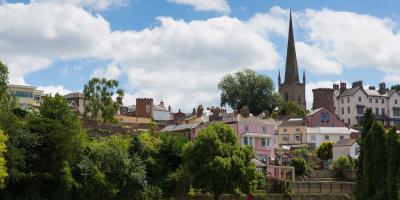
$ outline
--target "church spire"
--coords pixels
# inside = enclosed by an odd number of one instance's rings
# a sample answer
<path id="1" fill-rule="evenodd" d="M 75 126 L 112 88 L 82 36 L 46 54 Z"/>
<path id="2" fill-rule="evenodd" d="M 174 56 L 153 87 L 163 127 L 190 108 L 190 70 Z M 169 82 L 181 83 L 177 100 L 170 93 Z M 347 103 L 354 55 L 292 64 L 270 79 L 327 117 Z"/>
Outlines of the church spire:
<path id="1" fill-rule="evenodd" d="M 278 86 L 282 85 L 281 84 L 281 77 L 280 70 L 279 68 L 278 77 Z"/>
<path id="2" fill-rule="evenodd" d="M 292 22 L 292 18 L 291 11 L 290 12 L 289 31 L 288 36 L 287 55 L 286 60 L 285 79 L 285 83 L 299 83 L 299 79 L 297 62 L 295 46 L 293 30 Z"/>

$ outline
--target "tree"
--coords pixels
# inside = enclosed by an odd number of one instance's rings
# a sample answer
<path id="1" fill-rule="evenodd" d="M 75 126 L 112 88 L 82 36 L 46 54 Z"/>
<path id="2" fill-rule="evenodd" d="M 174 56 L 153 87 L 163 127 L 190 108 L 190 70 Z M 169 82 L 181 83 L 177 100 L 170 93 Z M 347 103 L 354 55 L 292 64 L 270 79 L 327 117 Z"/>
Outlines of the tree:
<path id="1" fill-rule="evenodd" d="M 337 160 L 333 161 L 332 167 L 334 175 L 337 178 L 345 179 L 347 178 L 345 172 L 346 174 L 346 171 L 352 170 L 354 166 L 353 164 L 347 156 L 340 156 Z"/>
<path id="2" fill-rule="evenodd" d="M 5 180 L 8 175 L 6 165 L 6 161 L 4 155 L 5 152 L 6 154 L 7 148 L 6 143 L 8 138 L 7 137 L 1 129 L 0 131 L 0 189 L 4 188 L 5 186 Z"/>
<path id="3" fill-rule="evenodd" d="M 332 159 L 332 152 L 333 142 L 328 141 L 324 141 L 318 148 L 317 151 L 317 156 L 322 160 L 326 161 Z"/>
<path id="4" fill-rule="evenodd" d="M 9 94 L 8 83 L 8 76 L 9 72 L 8 71 L 8 67 L 0 61 L 0 112 L 12 111 L 12 110 L 15 106 L 15 99 Z"/>
<path id="5" fill-rule="evenodd" d="M 399 180 L 399 175 L 400 162 L 398 157 L 400 154 L 400 143 L 399 139 L 400 139 L 399 135 L 396 132 L 396 128 L 391 128 L 393 129 L 390 129 L 387 135 L 386 145 L 387 147 L 387 178 L 386 182 L 387 198 L 392 200 L 396 200 L 400 198 L 398 196 Z"/>
<path id="6" fill-rule="evenodd" d="M 396 85 L 391 86 L 391 90 L 393 90 L 400 91 L 400 84 L 396 84 Z"/>
<path id="7" fill-rule="evenodd" d="M 193 143 L 188 143 L 184 150 L 184 162 L 193 178 L 193 186 L 206 192 L 211 192 L 213 195 L 215 200 L 223 193 L 233 193 L 237 189 L 243 193 L 248 193 L 254 189 L 256 181 L 256 171 L 255 164 L 251 161 L 254 157 L 254 152 L 250 146 L 241 146 L 233 129 L 227 125 L 219 123 L 215 123 L 201 130 L 196 139 Z"/>
<path id="8" fill-rule="evenodd" d="M 305 174 L 307 169 L 307 165 L 306 161 L 302 158 L 294 158 L 292 159 L 291 160 L 291 164 L 294 168 L 295 166 L 295 174 L 299 176 L 303 175 Z"/>
<path id="9" fill-rule="evenodd" d="M 305 116 L 306 112 L 298 103 L 293 101 L 288 101 L 290 102 L 282 102 L 278 109 L 278 115 L 281 116 L 292 116 L 290 117 L 299 116 Z"/>
<path id="10" fill-rule="evenodd" d="M 143 156 L 144 148 L 144 147 L 137 134 L 135 134 L 132 136 L 131 145 L 129 149 L 129 154 L 132 155 L 136 154 L 137 156 L 141 157 Z"/>
<path id="11" fill-rule="evenodd" d="M 104 78 L 98 79 L 100 78 L 93 78 L 84 86 L 85 104 L 86 102 L 84 114 L 85 117 L 89 116 L 90 120 L 97 120 L 102 119 L 103 123 L 110 122 L 115 122 L 114 116 L 117 112 L 121 104 L 122 106 L 122 101 L 124 94 L 123 89 L 116 89 L 120 83 L 116 80 L 108 80 Z M 112 100 L 115 93 L 117 96 L 116 101 Z"/>
<path id="12" fill-rule="evenodd" d="M 274 90 L 273 82 L 270 78 L 260 74 L 258 74 L 254 71 L 250 69 L 244 69 L 233 74 L 229 74 L 225 76 L 221 80 L 218 85 L 218 89 L 221 90 L 221 106 L 228 105 L 233 108 L 239 110 L 243 107 L 247 106 L 252 114 L 257 115 L 267 110 L 270 114 L 277 107 L 279 100 L 279 95 Z"/>

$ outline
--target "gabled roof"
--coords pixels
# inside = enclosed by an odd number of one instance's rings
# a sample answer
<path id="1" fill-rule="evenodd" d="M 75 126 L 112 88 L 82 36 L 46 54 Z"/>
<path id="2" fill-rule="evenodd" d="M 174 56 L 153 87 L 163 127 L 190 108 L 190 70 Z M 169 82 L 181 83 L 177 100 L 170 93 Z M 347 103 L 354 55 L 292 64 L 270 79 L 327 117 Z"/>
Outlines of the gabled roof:
<path id="1" fill-rule="evenodd" d="M 304 119 L 297 118 L 294 118 L 290 119 L 286 121 L 282 121 L 280 124 L 280 126 L 305 126 L 305 122 Z"/>
<path id="2" fill-rule="evenodd" d="M 311 116 L 315 114 L 324 109 L 322 106 L 321 108 L 320 108 L 313 110 L 308 114 L 305 116 Z"/>
<path id="3" fill-rule="evenodd" d="M 367 94 L 363 89 L 362 87 L 358 86 L 356 87 L 355 87 L 347 89 L 340 94 L 339 97 L 347 96 L 355 94 L 359 89 L 363 90 L 364 93 Z"/>
<path id="4" fill-rule="evenodd" d="M 353 139 L 346 139 L 344 140 L 340 140 L 336 142 L 333 146 L 333 147 L 346 146 L 351 146 L 357 141 Z"/>
<path id="5" fill-rule="evenodd" d="M 185 124 L 175 125 L 171 125 L 167 126 L 160 131 L 164 132 L 170 132 L 184 130 L 191 129 L 195 128 L 201 124 L 203 123 L 194 123 L 192 124 Z"/>

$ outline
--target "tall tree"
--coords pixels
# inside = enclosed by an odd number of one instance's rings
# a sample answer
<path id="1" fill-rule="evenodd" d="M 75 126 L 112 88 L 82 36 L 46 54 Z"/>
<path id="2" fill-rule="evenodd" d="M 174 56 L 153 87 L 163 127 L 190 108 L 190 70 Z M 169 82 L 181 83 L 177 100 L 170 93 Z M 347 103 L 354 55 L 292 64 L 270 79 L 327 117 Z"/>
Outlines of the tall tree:
<path id="1" fill-rule="evenodd" d="M 237 189 L 244 193 L 248 193 L 255 187 L 256 173 L 255 164 L 251 161 L 254 157 L 254 153 L 251 147 L 247 146 L 241 146 L 233 129 L 229 126 L 224 124 L 217 123 L 209 126 L 201 131 L 193 143 L 188 143 L 184 151 L 184 162 L 193 178 L 193 186 L 204 191 L 213 193 L 214 199 L 217 200 L 222 193 L 233 193 Z"/>
<path id="2" fill-rule="evenodd" d="M 8 67 L 0 61 L 0 112 L 2 112 L 11 111 L 15 106 L 15 101 L 9 93 L 8 84 L 8 76 L 9 72 L 8 71 Z"/>
<path id="3" fill-rule="evenodd" d="M 393 90 L 400 91 L 400 84 L 396 84 L 396 85 L 391 86 L 391 90 Z"/>
<path id="4" fill-rule="evenodd" d="M 363 170 L 364 159 L 366 158 L 364 154 L 366 154 L 364 152 L 369 150 L 365 148 L 370 146 L 365 144 L 367 135 L 371 128 L 373 123 L 376 121 L 375 116 L 371 108 L 367 108 L 365 112 L 362 122 L 361 136 L 359 140 L 357 141 L 360 147 L 359 157 L 358 158 L 355 163 L 356 173 L 356 179 L 357 185 L 356 189 L 358 192 L 357 198 L 359 199 L 363 199 L 364 198 L 363 187 L 369 187 L 367 186 L 363 186 L 363 185 L 367 184 L 362 182 L 364 173 Z M 365 162 L 368 163 L 368 161 Z"/>
<path id="5" fill-rule="evenodd" d="M 114 116 L 117 112 L 121 104 L 122 106 L 122 100 L 124 96 L 124 91 L 121 89 L 117 89 L 119 84 L 118 80 L 108 80 L 104 78 L 93 78 L 84 86 L 85 104 L 85 109 L 84 116 L 87 117 L 88 115 L 91 120 L 98 120 L 102 119 L 103 123 L 110 122 L 115 122 Z M 116 101 L 112 100 L 115 93 L 117 96 Z"/>
<path id="6" fill-rule="evenodd" d="M 400 161 L 398 157 L 399 157 L 400 153 L 400 145 L 399 136 L 396 132 L 396 128 L 391 128 L 393 129 L 390 129 L 387 135 L 387 140 L 386 144 L 387 148 L 387 173 L 386 184 L 387 198 L 393 200 L 397 200 L 399 199 L 398 194 L 399 190 Z"/>
<path id="7" fill-rule="evenodd" d="M 258 74 L 254 71 L 250 69 L 244 69 L 233 74 L 229 74 L 225 76 L 221 80 L 218 85 L 218 89 L 221 90 L 221 106 L 228 105 L 233 108 L 239 110 L 243 107 L 247 106 L 252 114 L 257 115 L 265 111 L 271 113 L 278 105 L 280 96 L 274 90 L 273 82 L 270 78 L 260 74 Z"/>

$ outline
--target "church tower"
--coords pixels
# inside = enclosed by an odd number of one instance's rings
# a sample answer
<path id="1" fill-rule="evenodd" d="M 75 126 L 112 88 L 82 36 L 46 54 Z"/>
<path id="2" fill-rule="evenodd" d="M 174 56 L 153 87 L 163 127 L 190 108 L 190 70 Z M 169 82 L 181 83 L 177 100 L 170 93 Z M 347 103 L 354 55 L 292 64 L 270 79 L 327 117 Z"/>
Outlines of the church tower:
<path id="1" fill-rule="evenodd" d="M 292 20 L 292 16 L 290 11 L 289 30 L 288 37 L 287 54 L 286 59 L 285 78 L 282 84 L 281 80 L 280 72 L 279 71 L 278 80 L 279 92 L 285 102 L 291 101 L 295 101 L 305 109 L 306 109 L 305 92 L 305 82 L 306 78 L 305 76 L 305 72 L 303 72 L 303 83 L 300 82 L 299 77 L 297 61 L 296 54 L 294 36 L 293 31 Z"/>

